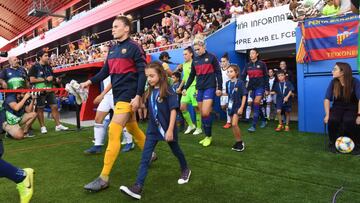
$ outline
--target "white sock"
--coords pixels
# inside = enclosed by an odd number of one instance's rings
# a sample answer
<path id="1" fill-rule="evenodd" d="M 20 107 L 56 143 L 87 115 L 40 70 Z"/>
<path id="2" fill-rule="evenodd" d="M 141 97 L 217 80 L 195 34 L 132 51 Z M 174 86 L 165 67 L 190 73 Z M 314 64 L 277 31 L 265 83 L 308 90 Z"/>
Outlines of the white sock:
<path id="1" fill-rule="evenodd" d="M 133 142 L 132 135 L 128 132 L 126 128 L 124 128 L 123 131 L 123 142 L 127 144 L 132 143 Z"/>
<path id="2" fill-rule="evenodd" d="M 266 109 L 266 114 L 267 118 L 270 118 L 270 113 L 271 105 L 269 104 L 267 104 Z"/>
<path id="3" fill-rule="evenodd" d="M 227 123 L 231 123 L 231 116 L 230 118 L 229 113 L 230 112 L 226 111 L 227 117 Z"/>
<path id="4" fill-rule="evenodd" d="M 251 107 L 249 104 L 246 109 L 246 119 L 249 119 L 250 117 L 251 111 Z"/>
<path id="5" fill-rule="evenodd" d="M 104 124 L 95 123 L 94 126 L 94 132 L 95 146 L 100 146 L 104 145 L 104 142 L 106 130 L 104 126 Z"/>

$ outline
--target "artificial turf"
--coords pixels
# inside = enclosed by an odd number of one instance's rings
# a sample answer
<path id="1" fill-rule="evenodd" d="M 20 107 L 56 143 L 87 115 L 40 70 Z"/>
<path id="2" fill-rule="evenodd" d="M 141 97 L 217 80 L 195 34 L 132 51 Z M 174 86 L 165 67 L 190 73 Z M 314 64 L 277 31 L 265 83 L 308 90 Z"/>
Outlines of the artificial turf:
<path id="1" fill-rule="evenodd" d="M 246 147 L 244 152 L 237 152 L 231 151 L 231 146 L 235 143 L 230 129 L 222 129 L 223 122 L 215 122 L 213 129 L 213 144 L 206 149 L 197 143 L 203 136 L 184 135 L 180 133 L 180 145 L 193 172 L 189 184 L 181 185 L 176 184 L 180 174 L 178 163 L 165 142 L 159 143 L 156 149 L 159 159 L 152 164 L 144 188 L 142 202 L 265 202 L 331 202 L 334 194 L 339 188 L 344 187 L 337 197 L 337 203 L 360 202 L 360 156 L 333 154 L 325 151 L 325 137 L 319 134 L 301 133 L 296 130 L 296 123 L 292 125 L 292 132 L 282 132 L 278 133 L 274 131 L 275 123 L 270 122 L 268 127 L 264 129 L 258 129 L 256 133 L 249 134 L 246 130 L 250 125 L 244 123 L 240 123 Z M 83 151 L 92 145 L 93 128 L 85 128 L 80 131 L 54 132 L 53 123 L 48 121 L 48 134 L 40 135 L 38 124 L 34 125 L 36 137 L 19 141 L 8 139 L 4 139 L 5 151 L 3 159 L 19 167 L 31 167 L 35 169 L 35 191 L 32 203 L 55 202 L 99 202 L 103 203 L 112 202 L 133 202 L 133 200 L 118 191 L 120 185 L 131 185 L 135 181 L 141 154 L 139 148 L 127 153 L 120 153 L 119 158 L 113 168 L 110 178 L 110 186 L 107 190 L 97 193 L 89 193 L 83 190 L 83 186 L 98 176 L 102 168 L 103 154 L 90 156 L 84 155 Z M 19 202 L 18 194 L 14 183 L 1 177 L 0 182 L 0 202 Z M 141 124 L 144 130 L 147 124 Z"/>

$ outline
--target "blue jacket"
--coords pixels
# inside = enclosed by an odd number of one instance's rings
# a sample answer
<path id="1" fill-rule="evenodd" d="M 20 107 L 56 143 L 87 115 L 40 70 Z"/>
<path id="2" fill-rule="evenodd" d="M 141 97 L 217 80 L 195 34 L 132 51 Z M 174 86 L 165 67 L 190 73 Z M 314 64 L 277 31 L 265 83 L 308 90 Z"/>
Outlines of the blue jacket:
<path id="1" fill-rule="evenodd" d="M 250 61 L 245 67 L 242 74 L 243 80 L 244 81 L 246 81 L 247 74 L 249 76 L 249 80 L 247 89 L 250 90 L 254 90 L 259 88 L 263 88 L 268 91 L 269 91 L 269 80 L 267 72 L 267 67 L 265 63 L 262 61 L 258 60 L 254 63 Z"/>
<path id="2" fill-rule="evenodd" d="M 199 56 L 197 56 L 193 59 L 191 69 L 190 75 L 184 88 L 185 89 L 187 89 L 192 83 L 196 75 L 196 89 L 201 90 L 203 90 L 211 88 L 215 88 L 219 90 L 222 90 L 222 75 L 219 63 L 215 55 L 211 54 L 206 51 L 203 55 Z"/>
<path id="3" fill-rule="evenodd" d="M 144 89 L 146 80 L 144 70 L 146 65 L 146 61 L 145 54 L 142 48 L 134 41 L 129 38 L 118 43 L 110 48 L 109 53 L 103 68 L 94 77 L 90 79 L 92 83 L 97 83 L 103 80 L 111 74 L 111 80 L 112 88 L 114 99 L 114 103 L 119 101 L 128 102 L 137 95 L 142 96 L 144 92 Z"/>

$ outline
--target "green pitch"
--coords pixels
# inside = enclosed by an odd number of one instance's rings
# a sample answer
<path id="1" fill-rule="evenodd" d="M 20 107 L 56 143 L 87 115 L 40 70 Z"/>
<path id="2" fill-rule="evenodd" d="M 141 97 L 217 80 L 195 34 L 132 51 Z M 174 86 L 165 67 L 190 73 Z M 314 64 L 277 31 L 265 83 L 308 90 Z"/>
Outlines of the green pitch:
<path id="1" fill-rule="evenodd" d="M 213 131 L 214 136 L 212 146 L 205 148 L 197 143 L 203 137 L 180 134 L 180 143 L 193 174 L 188 185 L 178 185 L 177 180 L 180 174 L 178 163 L 165 143 L 160 143 L 156 150 L 159 158 L 151 167 L 145 185 L 142 202 L 262 202 L 325 202 L 331 202 L 334 193 L 343 185 L 344 190 L 338 194 L 337 202 L 360 202 L 360 157 L 346 155 L 332 154 L 324 150 L 324 136 L 318 134 L 300 133 L 292 125 L 292 131 L 288 133 L 282 132 L 278 133 L 274 131 L 275 123 L 271 123 L 266 129 L 260 129 L 254 134 L 247 133 L 248 124 L 240 123 L 246 147 L 245 151 L 241 153 L 235 152 L 230 150 L 234 142 L 231 130 L 225 130 L 220 127 L 224 124 L 216 121 Z M 120 193 L 118 189 L 120 185 L 131 185 L 135 181 L 141 154 L 140 150 L 136 149 L 128 153 L 121 153 L 113 169 L 110 179 L 110 188 L 102 192 L 96 193 L 88 193 L 83 190 L 83 185 L 91 181 L 98 176 L 102 168 L 103 155 L 87 156 L 82 152 L 92 145 L 93 132 L 91 128 L 86 128 L 79 132 L 54 132 L 52 123 L 48 122 L 48 135 L 40 135 L 39 130 L 34 131 L 37 136 L 20 141 L 5 139 L 5 152 L 4 159 L 20 167 L 31 167 L 35 169 L 35 190 L 32 203 L 55 202 L 82 202 L 86 203 L 95 202 L 107 203 L 114 202 L 135 202 L 126 196 Z M 18 194 L 14 184 L 6 179 L 0 178 L 0 202 L 19 202 Z M 36 124 L 35 129 L 39 129 Z"/>

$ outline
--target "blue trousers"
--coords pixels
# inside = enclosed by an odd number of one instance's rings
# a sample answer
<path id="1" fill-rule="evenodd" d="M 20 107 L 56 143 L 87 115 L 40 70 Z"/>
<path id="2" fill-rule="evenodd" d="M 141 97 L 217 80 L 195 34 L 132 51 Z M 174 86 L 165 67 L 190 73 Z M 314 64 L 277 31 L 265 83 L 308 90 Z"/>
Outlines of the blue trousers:
<path id="1" fill-rule="evenodd" d="M 7 178 L 15 182 L 15 183 L 19 183 L 23 181 L 25 179 L 24 172 L 23 170 L 15 167 L 9 163 L 5 161 L 1 158 L 4 152 L 3 143 L 1 139 L 0 140 L 0 178 L 3 177 Z"/>
<path id="2" fill-rule="evenodd" d="M 154 151 L 155 147 L 159 140 L 147 139 L 146 139 L 143 152 L 142 153 L 142 158 L 141 160 L 137 178 L 136 183 L 142 186 L 144 185 L 145 179 L 147 175 L 152 155 L 153 150 Z M 168 142 L 169 147 L 171 148 L 172 152 L 174 155 L 178 160 L 180 165 L 181 171 L 187 169 L 187 163 L 184 155 L 180 148 L 180 147 L 177 141 L 172 141 L 174 142 Z"/>

